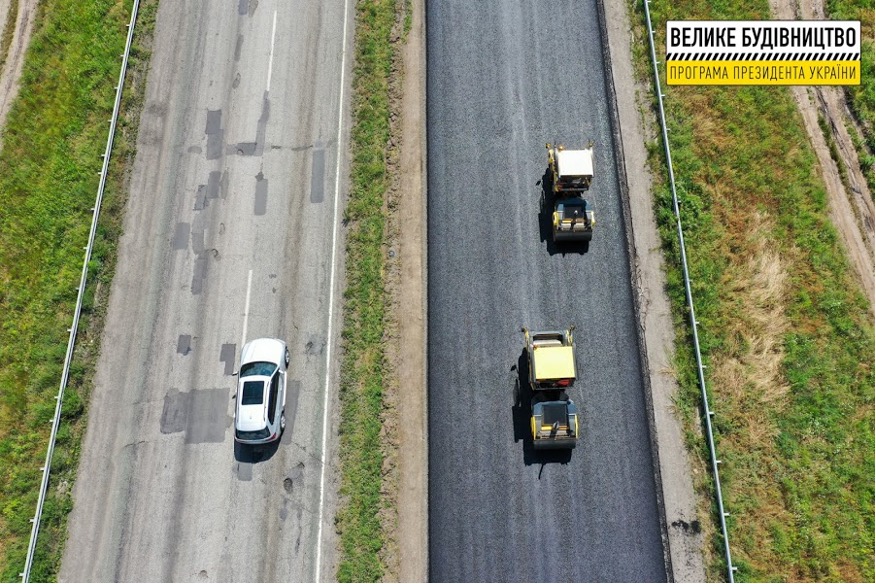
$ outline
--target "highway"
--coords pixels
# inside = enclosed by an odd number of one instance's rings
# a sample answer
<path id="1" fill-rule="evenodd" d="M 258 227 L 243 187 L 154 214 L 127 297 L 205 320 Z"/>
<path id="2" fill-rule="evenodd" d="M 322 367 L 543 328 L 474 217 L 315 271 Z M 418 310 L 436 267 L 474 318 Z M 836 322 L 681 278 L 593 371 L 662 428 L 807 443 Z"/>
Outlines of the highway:
<path id="1" fill-rule="evenodd" d="M 239 0 L 235 2 L 162 2 L 158 11 L 152 58 L 130 186 L 128 208 L 97 370 L 60 579 L 66 581 L 306 581 L 330 577 L 334 495 L 323 490 L 324 416 L 333 403 L 337 377 L 338 283 L 341 243 L 338 239 L 338 180 L 346 173 L 346 143 L 345 88 L 349 83 L 349 60 L 342 55 L 345 36 L 352 37 L 351 9 L 344 0 L 299 1 Z M 285 338 L 292 352 L 286 409 L 288 426 L 279 446 L 259 452 L 234 446 L 232 421 L 237 365 L 243 342 L 262 336 Z"/>
<path id="2" fill-rule="evenodd" d="M 602 38 L 595 1 L 509 2 L 489 0 L 478 2 L 434 2 L 427 5 L 427 61 L 429 377 L 429 520 L 430 580 L 439 581 L 663 581 L 667 579 L 635 317 L 627 241 L 613 141 Z M 576 324 L 578 380 L 570 394 L 583 412 L 580 443 L 571 456 L 536 456 L 527 440 L 528 409 L 513 406 L 523 339 L 519 328 L 556 329 Z M 597 224 L 589 250 L 564 253 L 549 243 L 550 227 L 539 215 L 542 176 L 546 166 L 545 141 L 583 147 L 591 139 L 595 148 L 595 176 L 589 197 L 596 210 Z"/>

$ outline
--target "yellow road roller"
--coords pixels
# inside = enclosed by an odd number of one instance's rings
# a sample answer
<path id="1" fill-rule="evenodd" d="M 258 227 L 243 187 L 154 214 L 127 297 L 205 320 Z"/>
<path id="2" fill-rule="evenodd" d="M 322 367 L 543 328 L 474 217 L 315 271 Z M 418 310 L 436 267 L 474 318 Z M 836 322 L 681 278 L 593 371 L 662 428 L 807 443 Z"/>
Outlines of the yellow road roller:
<path id="1" fill-rule="evenodd" d="M 576 365 L 573 335 L 574 325 L 567 330 L 530 332 L 526 327 L 522 329 L 528 361 L 529 379 L 531 390 L 531 430 L 535 449 L 571 449 L 575 447 L 579 436 L 578 410 L 567 392 L 573 387 L 576 377 Z"/>

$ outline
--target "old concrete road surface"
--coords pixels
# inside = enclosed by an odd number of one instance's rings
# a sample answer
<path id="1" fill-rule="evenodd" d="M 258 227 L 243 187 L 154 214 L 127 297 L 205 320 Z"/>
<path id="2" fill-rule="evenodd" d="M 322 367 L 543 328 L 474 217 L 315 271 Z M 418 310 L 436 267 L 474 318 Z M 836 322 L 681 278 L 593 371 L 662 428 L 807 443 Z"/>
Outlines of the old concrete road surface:
<path id="1" fill-rule="evenodd" d="M 659 581 L 667 579 L 634 317 L 630 272 L 606 88 L 601 34 L 595 1 L 507 2 L 429 2 L 427 15 L 429 301 L 430 579 L 438 581 Z M 529 406 L 515 407 L 514 392 L 523 340 L 519 327 L 562 328 L 575 323 L 579 379 L 571 394 L 583 413 L 581 442 L 571 457 L 535 455 L 527 438 Z M 563 253 L 548 242 L 550 225 L 539 221 L 540 181 L 546 166 L 545 141 L 582 145 L 589 139 L 595 143 L 595 178 L 590 192 L 598 223 L 588 253 Z"/>
<path id="2" fill-rule="evenodd" d="M 236 2 L 162 2 L 158 13 L 153 56 L 116 278 L 113 286 L 60 578 L 69 581 L 309 581 L 317 578 L 317 554 L 326 566 L 326 545 L 316 548 L 331 529 L 320 529 L 321 476 L 327 353 L 335 341 L 329 321 L 338 154 L 346 140 L 342 127 L 342 46 L 351 11 L 343 0 L 302 1 L 240 0 Z M 232 422 L 237 363 L 244 341 L 265 336 L 284 338 L 291 348 L 286 431 L 279 445 L 262 451 L 234 448 Z M 333 514 L 325 511 L 322 524 L 328 525 Z"/>

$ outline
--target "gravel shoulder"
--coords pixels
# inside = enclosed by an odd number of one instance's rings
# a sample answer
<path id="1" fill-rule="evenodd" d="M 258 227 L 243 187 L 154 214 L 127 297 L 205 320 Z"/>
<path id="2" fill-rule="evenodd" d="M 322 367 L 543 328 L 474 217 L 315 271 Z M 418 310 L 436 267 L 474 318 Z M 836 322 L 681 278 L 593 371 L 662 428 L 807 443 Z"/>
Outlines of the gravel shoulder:
<path id="1" fill-rule="evenodd" d="M 426 346 L 426 178 L 424 0 L 413 0 L 412 5 L 412 25 L 402 50 L 403 74 L 401 105 L 400 179 L 399 219 L 401 227 L 398 231 L 400 290 L 395 308 L 399 324 L 398 332 L 399 388 L 402 394 L 398 407 L 399 419 L 408 421 L 400 425 L 398 513 L 399 572 L 398 577 L 400 582 L 424 582 L 428 580 L 428 457 Z"/>
<path id="2" fill-rule="evenodd" d="M 386 334 L 386 351 L 389 372 L 384 392 L 385 409 L 383 427 L 386 450 L 384 454 L 383 481 L 387 502 L 382 521 L 388 536 L 382 559 L 386 567 L 384 581 L 423 582 L 428 580 L 428 450 L 426 358 L 426 200 L 424 2 L 415 0 L 405 8 L 411 12 L 410 28 L 406 35 L 398 37 L 390 89 L 390 120 L 392 136 L 388 146 L 387 167 L 392 179 L 387 195 L 386 287 L 388 299 Z M 402 28 L 406 12 L 398 11 L 396 27 Z"/>

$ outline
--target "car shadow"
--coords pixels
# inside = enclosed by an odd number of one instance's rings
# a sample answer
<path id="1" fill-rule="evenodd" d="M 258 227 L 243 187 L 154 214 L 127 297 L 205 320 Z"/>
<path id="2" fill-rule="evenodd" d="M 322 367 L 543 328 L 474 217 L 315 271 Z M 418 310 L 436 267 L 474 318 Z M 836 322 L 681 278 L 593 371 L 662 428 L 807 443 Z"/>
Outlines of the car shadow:
<path id="1" fill-rule="evenodd" d="M 540 241 L 546 244 L 546 248 L 549 255 L 574 253 L 581 255 L 589 252 L 590 241 L 574 242 L 566 242 L 558 243 L 553 241 L 552 215 L 553 211 L 553 179 L 550 167 L 546 167 L 543 176 L 536 184 L 541 186 L 540 205 L 538 217 Z"/>
<path id="2" fill-rule="evenodd" d="M 532 392 L 529 382 L 529 362 L 527 352 L 524 348 L 517 360 L 517 364 L 510 369 L 518 373 L 514 381 L 514 404 L 512 408 L 512 419 L 515 443 L 522 442 L 523 458 L 524 465 L 529 466 L 535 464 L 542 465 L 539 475 L 540 480 L 544 465 L 557 463 L 566 464 L 571 460 L 572 450 L 568 449 L 556 450 L 535 450 L 531 430 L 531 408 Z"/>
<path id="3" fill-rule="evenodd" d="M 265 462 L 271 459 L 276 453 L 279 447 L 282 438 L 264 445 L 250 445 L 244 444 L 234 441 L 234 457 L 237 462 L 252 464 L 256 464 Z"/>

